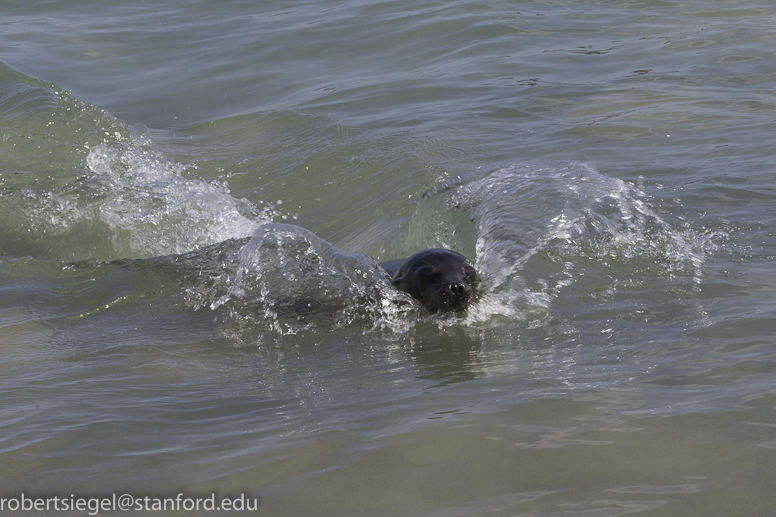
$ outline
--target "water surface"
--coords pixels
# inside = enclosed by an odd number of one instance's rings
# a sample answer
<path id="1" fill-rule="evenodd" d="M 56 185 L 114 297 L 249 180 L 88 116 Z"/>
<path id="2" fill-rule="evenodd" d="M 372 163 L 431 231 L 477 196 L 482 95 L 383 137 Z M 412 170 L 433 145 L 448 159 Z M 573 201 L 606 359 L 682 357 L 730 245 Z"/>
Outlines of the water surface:
<path id="1" fill-rule="evenodd" d="M 776 397 L 774 185 L 774 8 L 767 2 L 672 1 L 306 2 L 185 1 L 108 4 L 82 0 L 7 2 L 0 25 L 0 290 L 2 496 L 130 493 L 163 497 L 249 494 L 260 499 L 259 515 L 466 516 L 771 515 Z M 377 264 L 428 247 L 451 247 L 470 257 L 483 277 L 481 302 L 463 317 L 432 316 L 388 284 Z"/>

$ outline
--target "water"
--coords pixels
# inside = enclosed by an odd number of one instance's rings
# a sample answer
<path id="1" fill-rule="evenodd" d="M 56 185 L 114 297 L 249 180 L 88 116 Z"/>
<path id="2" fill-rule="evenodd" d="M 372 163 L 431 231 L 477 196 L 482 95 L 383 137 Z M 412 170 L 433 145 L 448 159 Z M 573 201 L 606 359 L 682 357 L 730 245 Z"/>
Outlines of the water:
<path id="1" fill-rule="evenodd" d="M 184 1 L 107 4 L 83 0 L 5 2 L 0 27 L 0 416 L 0 498 L 109 495 L 259 498 L 259 516 L 463 516 L 772 515 L 776 404 L 774 180 L 774 7 L 768 2 L 675 1 L 305 2 Z M 388 284 L 377 263 L 430 247 L 451 247 L 473 259 L 482 277 L 482 300 L 464 316 L 431 316 Z M 237 513 L 200 510 L 191 515 Z"/>

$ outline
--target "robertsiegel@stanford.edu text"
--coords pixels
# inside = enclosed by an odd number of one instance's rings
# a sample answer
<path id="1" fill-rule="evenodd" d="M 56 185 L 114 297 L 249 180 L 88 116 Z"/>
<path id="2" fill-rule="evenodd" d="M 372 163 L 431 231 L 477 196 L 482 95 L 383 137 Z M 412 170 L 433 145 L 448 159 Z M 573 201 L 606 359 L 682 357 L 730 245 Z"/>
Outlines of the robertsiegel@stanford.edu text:
<path id="1" fill-rule="evenodd" d="M 259 506 L 259 497 L 249 497 L 243 494 L 233 498 L 226 497 L 217 500 L 215 493 L 205 497 L 186 497 L 182 492 L 173 497 L 145 496 L 135 496 L 128 494 L 114 494 L 102 497 L 79 497 L 73 494 L 66 496 L 33 496 L 22 493 L 19 497 L 6 497 L 0 496 L 0 511 L 81 511 L 86 512 L 91 516 L 97 515 L 101 512 L 130 511 L 195 511 L 199 510 L 214 511 L 256 511 Z"/>

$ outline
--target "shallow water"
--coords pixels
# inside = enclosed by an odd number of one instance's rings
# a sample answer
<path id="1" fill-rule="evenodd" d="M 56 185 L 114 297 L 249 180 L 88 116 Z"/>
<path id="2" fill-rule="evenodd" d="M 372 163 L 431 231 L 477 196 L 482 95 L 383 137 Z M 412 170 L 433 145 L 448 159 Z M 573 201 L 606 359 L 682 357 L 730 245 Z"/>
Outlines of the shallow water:
<path id="1" fill-rule="evenodd" d="M 776 405 L 774 185 L 774 8 L 767 2 L 686 1 L 354 2 L 157 2 L 111 6 L 84 0 L 7 3 L 0 25 L 0 329 L 1 497 L 38 496 L 237 496 L 257 497 L 261 515 L 462 516 L 771 515 Z M 377 264 L 428 247 L 454 248 L 473 260 L 482 278 L 481 300 L 464 317 L 431 315 L 389 285 Z"/>

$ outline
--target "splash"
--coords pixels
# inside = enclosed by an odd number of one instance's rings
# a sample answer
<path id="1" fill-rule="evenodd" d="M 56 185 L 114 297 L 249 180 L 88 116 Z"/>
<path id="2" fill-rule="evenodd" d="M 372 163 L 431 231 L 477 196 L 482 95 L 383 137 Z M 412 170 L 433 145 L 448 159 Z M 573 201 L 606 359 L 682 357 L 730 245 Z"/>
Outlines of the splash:
<path id="1" fill-rule="evenodd" d="M 252 329 L 287 335 L 309 330 L 340 329 L 360 325 L 366 332 L 380 328 L 401 336 L 419 325 L 432 324 L 441 330 L 465 328 L 475 332 L 498 327 L 500 321 L 542 321 L 559 300 L 570 303 L 574 296 L 597 296 L 599 301 L 620 292 L 633 296 L 639 289 L 696 288 L 701 282 L 707 253 L 712 249 L 711 239 L 683 227 L 675 228 L 650 207 L 649 197 L 636 186 L 603 175 L 587 164 L 565 163 L 513 166 L 462 181 L 445 190 L 443 201 L 449 214 L 459 210 L 468 214 L 476 227 L 476 266 L 481 276 L 481 298 L 463 315 L 430 315 L 392 285 L 373 258 L 341 251 L 303 228 L 284 224 L 267 224 L 258 228 L 250 239 L 238 242 L 233 250 L 209 261 L 219 265 L 205 281 L 187 291 L 188 302 L 196 309 L 216 310 L 242 336 Z"/>
<path id="2" fill-rule="evenodd" d="M 134 135 L 126 140 L 99 144 L 90 150 L 85 160 L 86 174 L 66 186 L 34 196 L 27 209 L 36 232 L 46 235 L 48 247 L 62 258 L 94 258 L 100 260 L 129 257 L 134 258 L 180 253 L 229 239 L 251 235 L 260 225 L 269 221 L 276 215 L 272 206 L 259 210 L 247 200 L 232 197 L 225 182 L 204 180 L 185 176 L 189 166 L 167 159 L 146 136 Z"/>
<path id="3" fill-rule="evenodd" d="M 127 255 L 157 255 L 182 252 L 224 240 L 249 235 L 261 224 L 271 219 L 272 208 L 259 213 L 249 201 L 231 196 L 226 183 L 183 177 L 187 166 L 169 160 L 151 146 L 149 139 L 137 138 L 128 143 L 102 144 L 91 150 L 86 160 L 89 170 L 105 182 L 109 193 L 99 207 L 99 216 L 114 232 L 115 249 L 124 249 Z"/>
<path id="4" fill-rule="evenodd" d="M 706 255 L 715 248 L 710 238 L 683 227 L 675 228 L 650 208 L 649 198 L 642 190 L 621 180 L 603 175 L 586 163 L 563 162 L 547 164 L 514 165 L 472 178 L 464 178 L 442 188 L 449 191 L 449 208 L 469 210 L 477 228 L 477 267 L 485 279 L 484 286 L 488 294 L 483 304 L 485 313 L 524 317 L 527 312 L 545 310 L 572 284 L 588 285 L 598 291 L 610 291 L 640 285 L 643 281 L 688 281 L 696 291 L 701 283 Z"/>
<path id="5" fill-rule="evenodd" d="M 223 313 L 237 335 L 250 326 L 284 335 L 295 334 L 314 327 L 320 329 L 349 327 L 355 325 L 375 326 L 377 322 L 399 314 L 402 308 L 410 305 L 408 297 L 394 289 L 385 273 L 371 257 L 342 251 L 305 229 L 290 224 L 274 223 L 261 226 L 250 239 L 234 243 L 239 247 L 221 255 L 221 266 L 199 285 L 187 289 L 187 298 L 190 305 L 197 310 L 205 308 Z M 201 251 L 189 256 L 188 261 L 201 260 Z"/>
<path id="6" fill-rule="evenodd" d="M 0 248 L 9 255 L 72 260 L 88 259 L 105 260 L 147 257 L 184 252 L 228 239 L 251 235 L 255 229 L 278 215 L 272 206 L 258 208 L 248 201 L 231 196 L 227 183 L 219 180 L 207 181 L 190 173 L 197 167 L 169 160 L 151 141 L 144 126 L 129 127 L 106 111 L 75 98 L 71 92 L 0 67 L 3 80 L 0 90 L 0 115 L 3 125 L 0 141 L 0 151 L 6 162 L 0 172 L 0 210 L 5 215 L 0 230 Z"/>

